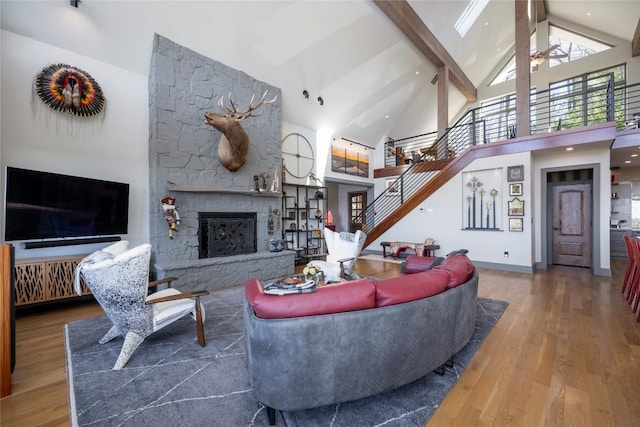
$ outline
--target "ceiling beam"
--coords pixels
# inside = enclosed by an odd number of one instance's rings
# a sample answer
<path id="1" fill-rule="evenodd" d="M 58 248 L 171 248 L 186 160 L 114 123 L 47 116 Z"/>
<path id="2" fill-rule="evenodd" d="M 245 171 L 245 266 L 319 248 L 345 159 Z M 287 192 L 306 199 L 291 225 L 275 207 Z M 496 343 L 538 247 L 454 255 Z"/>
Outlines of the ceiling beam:
<path id="1" fill-rule="evenodd" d="M 631 55 L 632 57 L 639 56 L 640 54 L 640 21 L 639 19 L 633 38 L 632 37 L 631 51 L 632 49 Z"/>
<path id="2" fill-rule="evenodd" d="M 546 20 L 546 12 L 545 1 L 543 0 L 533 0 L 534 9 L 535 17 L 536 22 L 539 23 L 545 20 Z"/>
<path id="3" fill-rule="evenodd" d="M 469 102 L 477 102 L 477 89 L 442 45 L 424 23 L 406 0 L 373 0 L 374 2 L 426 57 L 430 61 L 439 68 L 444 66 L 448 67 L 450 80 L 462 94 L 466 97 Z"/>

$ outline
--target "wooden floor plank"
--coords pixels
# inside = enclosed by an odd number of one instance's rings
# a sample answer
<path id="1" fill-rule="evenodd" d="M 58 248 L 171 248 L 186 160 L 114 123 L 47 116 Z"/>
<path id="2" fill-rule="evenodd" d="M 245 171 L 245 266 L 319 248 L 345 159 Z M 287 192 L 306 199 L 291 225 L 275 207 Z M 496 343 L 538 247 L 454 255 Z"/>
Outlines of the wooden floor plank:
<path id="1" fill-rule="evenodd" d="M 556 266 L 530 274 L 480 269 L 479 296 L 507 301 L 509 306 L 429 422 L 427 426 L 539 426 L 640 426 L 640 326 L 620 292 L 626 262 L 612 261 L 612 278 L 592 276 L 588 269 Z M 79 303 L 47 307 L 27 313 L 19 313 L 17 321 L 17 363 L 13 378 L 13 394 L 0 400 L 0 425 L 4 427 L 27 426 L 69 426 L 63 328 L 65 323 L 102 314 L 102 310 L 93 301 Z M 355 267 L 360 274 L 383 278 L 399 275 L 400 264 L 360 259 Z"/>

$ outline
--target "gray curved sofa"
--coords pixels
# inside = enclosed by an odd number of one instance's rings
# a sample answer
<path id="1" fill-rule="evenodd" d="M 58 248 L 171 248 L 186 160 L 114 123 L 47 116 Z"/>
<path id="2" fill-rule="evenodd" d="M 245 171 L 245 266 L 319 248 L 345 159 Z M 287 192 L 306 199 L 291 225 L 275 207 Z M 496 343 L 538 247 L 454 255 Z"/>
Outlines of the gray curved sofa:
<path id="1" fill-rule="evenodd" d="M 266 406 L 270 423 L 275 424 L 275 410 L 299 410 L 363 398 L 407 384 L 442 366 L 467 343 L 474 331 L 478 282 L 478 273 L 465 255 L 446 266 L 447 260 L 433 270 L 373 282 L 368 279 L 320 288 L 315 293 L 280 296 L 267 295 L 261 292 L 262 284 L 255 278 L 245 284 L 244 314 L 246 347 L 250 380 L 256 398 Z M 435 294 L 416 299 L 416 288 Z M 445 280 L 443 291 L 435 293 Z"/>

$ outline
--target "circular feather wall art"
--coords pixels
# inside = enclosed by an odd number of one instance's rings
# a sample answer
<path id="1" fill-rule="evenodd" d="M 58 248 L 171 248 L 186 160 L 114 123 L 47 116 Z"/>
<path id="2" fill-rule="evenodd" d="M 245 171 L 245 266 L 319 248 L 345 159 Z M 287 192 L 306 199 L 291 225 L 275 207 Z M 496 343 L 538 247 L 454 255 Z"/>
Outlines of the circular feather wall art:
<path id="1" fill-rule="evenodd" d="M 84 117 L 89 117 L 99 114 L 104 107 L 105 99 L 98 83 L 86 72 L 78 68 L 65 64 L 53 64 L 44 68 L 37 74 L 34 82 L 35 90 L 42 101 L 52 109 Z"/>

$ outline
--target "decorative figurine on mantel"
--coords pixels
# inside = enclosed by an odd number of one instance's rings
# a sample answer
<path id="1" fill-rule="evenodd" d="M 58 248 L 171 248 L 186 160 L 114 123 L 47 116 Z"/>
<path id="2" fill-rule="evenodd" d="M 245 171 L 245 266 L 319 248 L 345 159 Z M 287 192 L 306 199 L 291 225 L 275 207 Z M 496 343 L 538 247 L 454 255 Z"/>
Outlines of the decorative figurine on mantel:
<path id="1" fill-rule="evenodd" d="M 261 173 L 260 176 L 262 179 L 263 180 L 262 185 L 262 190 L 266 191 L 268 189 L 268 185 L 269 177 L 268 173 Z"/>
<path id="2" fill-rule="evenodd" d="M 177 225 L 180 224 L 180 218 L 177 209 L 176 203 L 176 199 L 170 196 L 166 196 L 166 197 L 162 199 L 162 208 L 164 212 L 164 217 L 168 224 L 169 228 L 169 238 L 173 240 L 173 232 L 177 230 Z"/>
<path id="3" fill-rule="evenodd" d="M 276 166 L 273 176 L 273 179 L 272 179 L 270 191 L 275 193 L 279 191 L 279 173 L 278 166 Z"/>

